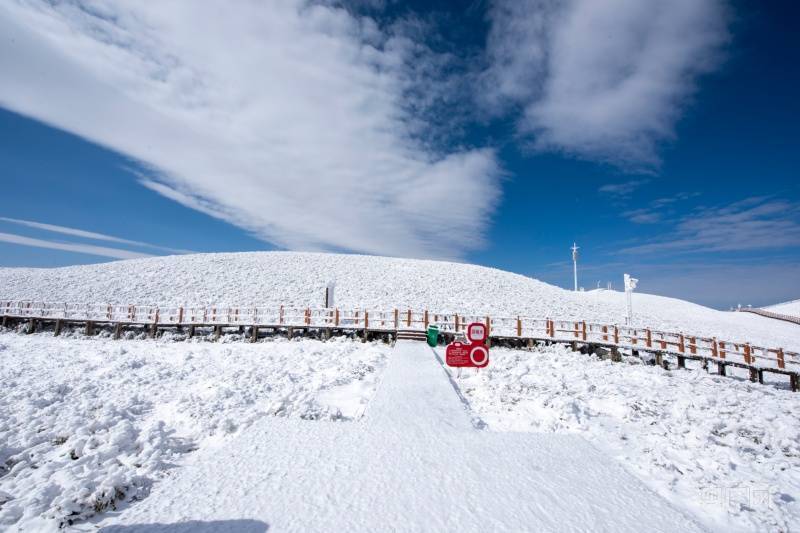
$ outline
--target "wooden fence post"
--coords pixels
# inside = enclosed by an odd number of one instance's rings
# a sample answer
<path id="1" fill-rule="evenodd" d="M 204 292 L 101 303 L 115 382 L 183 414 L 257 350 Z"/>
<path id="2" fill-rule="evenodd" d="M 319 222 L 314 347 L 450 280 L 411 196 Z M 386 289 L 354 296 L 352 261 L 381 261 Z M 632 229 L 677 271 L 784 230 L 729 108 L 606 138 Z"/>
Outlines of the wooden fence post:
<path id="1" fill-rule="evenodd" d="M 179 308 L 178 323 L 178 324 L 182 324 L 183 320 L 184 310 L 182 306 Z"/>
<path id="2" fill-rule="evenodd" d="M 335 311 L 335 326 L 337 326 L 338 327 L 340 319 L 340 313 L 338 308 L 336 308 Z"/>
<path id="3" fill-rule="evenodd" d="M 279 325 L 283 325 L 284 323 L 284 306 L 282 305 L 280 306 L 279 315 Z"/>
<path id="4" fill-rule="evenodd" d="M 582 324 L 582 338 L 585 342 L 587 339 L 587 325 L 585 321 L 583 321 Z"/>
<path id="5" fill-rule="evenodd" d="M 725 343 L 724 341 L 720 341 L 718 342 L 719 350 L 719 357 L 722 359 L 726 359 Z"/>
<path id="6" fill-rule="evenodd" d="M 777 350 L 777 356 L 778 368 L 781 369 L 785 369 L 785 365 L 784 354 L 782 347 Z"/>
<path id="7" fill-rule="evenodd" d="M 424 312 L 424 329 L 427 330 L 429 324 L 429 320 L 428 311 L 427 308 Z"/>
<path id="8" fill-rule="evenodd" d="M 156 310 L 153 323 L 152 323 L 150 336 L 151 338 L 155 338 L 157 334 L 159 318 L 159 314 L 160 310 L 157 306 Z"/>
<path id="9" fill-rule="evenodd" d="M 310 308 L 307 308 L 305 311 L 304 322 L 307 326 L 311 324 L 311 313 Z"/>
<path id="10" fill-rule="evenodd" d="M 410 309 L 407 312 L 407 327 L 411 328 L 411 315 L 412 313 Z"/>
<path id="11" fill-rule="evenodd" d="M 516 321 L 517 327 L 517 337 L 521 337 L 522 335 L 522 325 L 520 317 L 518 316 Z"/>
<path id="12" fill-rule="evenodd" d="M 650 328 L 646 329 L 646 347 L 648 348 L 652 348 L 652 333 L 650 329 L 648 329 Z"/>
<path id="13" fill-rule="evenodd" d="M 365 331 L 368 330 L 369 326 L 369 319 L 368 312 L 366 309 L 364 312 L 364 327 Z"/>
<path id="14" fill-rule="evenodd" d="M 691 355 L 695 355 L 697 353 L 697 349 L 696 338 L 694 337 L 690 337 L 690 346 L 689 346 Z"/>
<path id="15" fill-rule="evenodd" d="M 487 332 L 487 341 L 491 331 L 491 318 L 488 316 L 486 316 L 486 320 L 485 320 Z"/>
<path id="16" fill-rule="evenodd" d="M 603 334 L 604 332 L 603 339 L 606 343 L 608 340 L 608 334 L 607 336 L 608 330 L 608 326 L 604 325 L 602 328 Z"/>
<path id="17" fill-rule="evenodd" d="M 618 327 L 616 324 L 614 327 L 614 344 L 617 345 L 619 344 L 619 332 Z"/>
<path id="18" fill-rule="evenodd" d="M 459 315 L 457 314 L 455 314 L 455 332 L 458 333 L 459 331 Z"/>
<path id="19" fill-rule="evenodd" d="M 395 308 L 394 311 L 394 326 L 395 330 L 399 329 L 399 312 L 397 308 Z"/>
<path id="20" fill-rule="evenodd" d="M 745 362 L 750 365 L 749 372 L 749 377 L 751 382 L 759 381 L 763 383 L 763 374 L 760 373 L 758 369 L 754 367 L 755 362 L 755 358 L 750 344 L 746 343 L 744 347 L 744 354 Z"/>
<path id="21" fill-rule="evenodd" d="M 685 338 L 683 334 L 680 334 L 679 339 L 679 344 L 678 348 L 680 353 L 685 353 Z"/>

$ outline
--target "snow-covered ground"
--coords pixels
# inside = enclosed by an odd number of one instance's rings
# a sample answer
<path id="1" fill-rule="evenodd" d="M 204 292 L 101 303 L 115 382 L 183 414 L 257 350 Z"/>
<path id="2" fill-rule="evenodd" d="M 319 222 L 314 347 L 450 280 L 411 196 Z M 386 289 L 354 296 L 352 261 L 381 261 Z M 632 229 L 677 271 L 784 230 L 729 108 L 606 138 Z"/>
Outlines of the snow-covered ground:
<path id="1" fill-rule="evenodd" d="M 800 299 L 791 301 L 766 307 L 764 309 L 772 312 L 796 317 L 800 317 Z"/>
<path id="2" fill-rule="evenodd" d="M 99 524 L 111 532 L 150 532 L 153 524 L 192 524 L 213 531 L 226 526 L 230 532 L 246 523 L 255 531 L 453 531 L 465 532 L 514 531 L 700 532 L 702 528 L 692 516 L 680 511 L 645 486 L 618 463 L 579 436 L 483 431 L 470 422 L 470 415 L 431 349 L 423 343 L 399 340 L 365 416 L 356 424 L 265 418 L 257 422 L 222 451 L 209 454 L 201 451 L 180 474 L 157 485 L 149 498 L 116 517 L 110 516 Z"/>
<path id="3" fill-rule="evenodd" d="M 336 281 L 336 305 L 343 308 L 391 309 L 395 308 L 512 316 L 547 317 L 623 324 L 625 315 L 624 294 L 614 291 L 572 292 L 523 276 L 495 269 L 458 263 L 350 255 L 283 252 L 255 252 L 231 254 L 205 254 L 150 258 L 53 269 L 0 268 L 0 299 L 32 299 L 81 303 L 240 305 L 275 305 L 322 306 L 325 286 L 331 281 Z M 718 311 L 677 299 L 634 293 L 635 323 L 651 328 L 673 331 L 800 351 L 800 327 L 751 314 Z M 647 292 L 646 283 L 639 290 Z"/>
<path id="4" fill-rule="evenodd" d="M 311 340 L 277 340 L 253 344 L 241 342 L 185 342 L 67 338 L 0 332 L 0 530 L 36 531 L 107 510 L 121 501 L 144 497 L 153 483 L 167 476 L 195 450 L 224 448 L 230 440 L 263 416 L 336 420 L 360 417 L 375 389 L 378 376 L 385 365 L 389 348 L 381 344 L 364 344 L 340 338 L 325 343 Z"/>
<path id="5" fill-rule="evenodd" d="M 637 359 L 627 357 L 624 363 L 612 363 L 555 346 L 531 352 L 493 348 L 489 367 L 479 372 L 465 371 L 455 380 L 476 414 L 493 430 L 580 434 L 600 446 L 667 499 L 697 516 L 710 528 L 717 531 L 794 531 L 800 526 L 800 394 L 694 370 L 665 371 L 661 368 L 642 365 Z"/>

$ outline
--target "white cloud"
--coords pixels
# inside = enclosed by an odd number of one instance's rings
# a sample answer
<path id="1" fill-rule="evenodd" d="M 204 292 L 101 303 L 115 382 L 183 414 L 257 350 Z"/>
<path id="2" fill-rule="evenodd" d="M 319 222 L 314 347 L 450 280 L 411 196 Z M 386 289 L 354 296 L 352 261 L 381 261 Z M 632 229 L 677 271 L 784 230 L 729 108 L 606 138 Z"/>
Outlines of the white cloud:
<path id="1" fill-rule="evenodd" d="M 394 255 L 452 257 L 478 245 L 498 198 L 500 169 L 492 149 L 437 150 L 422 142 L 427 122 L 412 114 L 405 96 L 415 82 L 409 72 L 410 54 L 402 39 L 385 34 L 372 19 L 353 16 L 343 9 L 293 0 L 225 2 L 154 2 L 97 0 L 63 3 L 32 0 L 6 3 L 0 7 L 0 70 L 4 71 L 0 92 L 0 105 L 48 123 L 128 155 L 153 170 L 143 183 L 168 197 L 238 225 L 262 239 L 284 248 L 349 250 Z M 414 61 L 426 58 L 415 52 Z"/>
<path id="2" fill-rule="evenodd" d="M 620 198 L 627 198 L 631 196 L 633 192 L 649 182 L 649 180 L 643 179 L 638 180 L 630 180 L 625 182 L 605 184 L 598 188 L 598 192 Z"/>
<path id="3" fill-rule="evenodd" d="M 673 231 L 656 241 L 626 248 L 620 251 L 626 253 L 649 254 L 658 253 L 737 252 L 763 250 L 776 250 L 795 247 L 800 247 L 800 203 L 762 197 L 752 197 L 726 206 L 710 207 L 702 207 L 679 219 Z"/>
<path id="4" fill-rule="evenodd" d="M 674 126 L 694 89 L 697 76 L 712 69 L 718 61 L 719 48 L 727 39 L 726 10 L 722 0 L 677 0 L 669 2 L 658 0 L 496 0 L 490 10 L 491 28 L 488 53 L 491 65 L 485 77 L 485 101 L 496 111 L 514 105 L 520 108 L 519 131 L 539 149 L 561 151 L 588 159 L 604 161 L 641 170 L 650 169 L 658 163 L 657 143 L 674 138 Z"/>
<path id="5" fill-rule="evenodd" d="M 678 212 L 678 205 L 686 201 L 699 196 L 699 193 L 693 192 L 680 192 L 668 197 L 663 197 L 650 201 L 646 206 L 621 212 L 622 216 L 634 223 L 639 224 L 674 223 L 679 221 Z"/>
<path id="6" fill-rule="evenodd" d="M 755 264 L 751 261 L 742 262 L 724 261 L 707 264 L 700 262 L 673 264 L 641 265 L 635 267 L 635 275 L 643 281 L 642 292 L 679 298 L 724 310 L 739 305 L 763 306 L 800 297 L 800 288 L 797 282 L 800 277 L 800 264 L 791 260 L 766 258 Z"/>
<path id="7" fill-rule="evenodd" d="M 41 230 L 63 234 L 88 239 L 105 241 L 160 250 L 175 253 L 190 253 L 192 251 L 158 246 L 139 241 L 129 240 L 108 235 L 74 228 L 44 223 L 5 217 L 0 217 L 0 221 Z"/>
<path id="8" fill-rule="evenodd" d="M 623 214 L 627 219 L 636 224 L 654 224 L 662 221 L 663 217 L 662 213 L 656 210 L 652 210 L 649 208 L 640 208 L 624 212 Z"/>
<path id="9" fill-rule="evenodd" d="M 115 259 L 130 259 L 148 257 L 152 255 L 143 253 L 120 249 L 86 244 L 58 242 L 28 237 L 19 235 L 0 232 L 0 242 L 5 242 L 19 245 L 73 252 Z"/>

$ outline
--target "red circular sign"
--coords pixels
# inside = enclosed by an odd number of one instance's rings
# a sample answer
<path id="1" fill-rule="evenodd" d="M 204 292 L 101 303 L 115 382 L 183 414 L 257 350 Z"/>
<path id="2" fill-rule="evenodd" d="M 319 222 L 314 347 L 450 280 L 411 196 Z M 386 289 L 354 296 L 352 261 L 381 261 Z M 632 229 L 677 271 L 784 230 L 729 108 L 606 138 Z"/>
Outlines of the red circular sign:
<path id="1" fill-rule="evenodd" d="M 469 357 L 471 362 L 474 366 L 479 367 L 486 366 L 488 363 L 489 354 L 488 350 L 485 346 L 481 345 L 474 345 L 470 351 Z"/>

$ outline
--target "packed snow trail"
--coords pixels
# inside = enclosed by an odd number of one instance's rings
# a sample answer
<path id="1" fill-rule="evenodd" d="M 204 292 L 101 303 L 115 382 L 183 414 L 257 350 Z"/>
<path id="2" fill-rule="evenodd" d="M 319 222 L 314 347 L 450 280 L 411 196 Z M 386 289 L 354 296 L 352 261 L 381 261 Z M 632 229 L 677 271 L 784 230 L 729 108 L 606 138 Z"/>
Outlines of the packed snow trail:
<path id="1" fill-rule="evenodd" d="M 158 484 L 148 498 L 101 522 L 110 531 L 146 531 L 150 525 L 190 521 L 199 526 L 252 520 L 271 531 L 445 531 L 495 531 L 701 531 L 699 524 L 674 508 L 585 441 L 577 436 L 479 431 L 471 422 L 466 405 L 461 401 L 432 350 L 421 343 L 399 341 L 396 346 L 379 388 L 363 419 L 354 423 L 263 418 L 223 449 L 201 451 L 179 474 Z"/>

